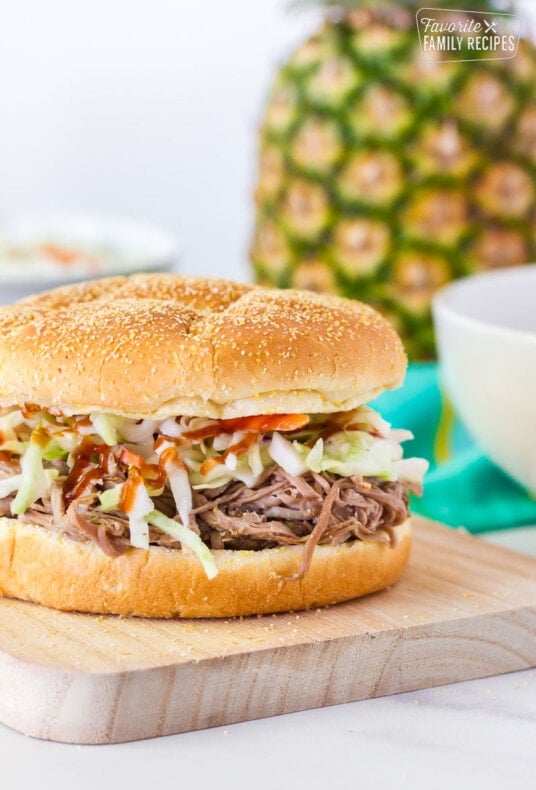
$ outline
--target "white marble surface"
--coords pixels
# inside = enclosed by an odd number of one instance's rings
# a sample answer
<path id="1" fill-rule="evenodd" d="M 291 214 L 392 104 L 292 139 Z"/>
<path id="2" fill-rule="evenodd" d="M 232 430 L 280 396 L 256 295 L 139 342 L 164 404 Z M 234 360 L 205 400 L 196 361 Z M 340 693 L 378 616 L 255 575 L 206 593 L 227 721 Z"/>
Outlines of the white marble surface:
<path id="1" fill-rule="evenodd" d="M 91 788 L 122 790 L 167 790 L 171 788 L 217 788 L 221 790 L 302 790 L 345 790 L 363 785 L 368 790 L 397 787 L 460 790 L 524 790 L 536 786 L 536 669 L 518 673 L 219 728 L 130 744 L 84 747 L 43 742 L 27 738 L 0 725 L 0 787 L 12 790 L 85 790 Z M 494 534 L 492 541 L 536 555 L 536 528 Z"/>
<path id="2" fill-rule="evenodd" d="M 397 787 L 464 790 L 534 788 L 536 773 L 534 742 L 536 731 L 536 669 L 524 672 L 378 699 L 142 742 L 110 746 L 81 747 L 35 741 L 0 726 L 0 752 L 2 788 L 53 790 L 104 788 L 139 790 L 177 788 L 217 788 L 221 790 L 274 790 L 278 788 L 344 790 L 362 785 L 368 789 Z"/>

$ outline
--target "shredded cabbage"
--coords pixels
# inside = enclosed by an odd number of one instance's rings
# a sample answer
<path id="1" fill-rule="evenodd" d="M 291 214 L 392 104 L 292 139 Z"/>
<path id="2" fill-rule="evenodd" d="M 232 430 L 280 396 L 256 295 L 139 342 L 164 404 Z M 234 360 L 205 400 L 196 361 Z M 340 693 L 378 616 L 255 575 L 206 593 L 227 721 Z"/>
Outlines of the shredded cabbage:
<path id="1" fill-rule="evenodd" d="M 237 461 L 237 457 L 235 453 L 228 453 L 225 459 L 225 467 L 231 472 L 235 471 L 238 465 Z"/>
<path id="2" fill-rule="evenodd" d="M 8 433 L 13 432 L 13 429 L 24 423 L 24 419 L 21 411 L 17 409 L 10 412 L 8 412 L 0 417 L 0 430 L 4 436 Z"/>
<path id="3" fill-rule="evenodd" d="M 165 468 L 178 513 L 184 525 L 188 525 L 190 513 L 192 509 L 192 491 L 187 470 L 170 460 L 165 466 Z"/>
<path id="4" fill-rule="evenodd" d="M 212 443 L 212 447 L 215 451 L 220 452 L 227 450 L 231 444 L 235 443 L 241 439 L 241 434 L 235 442 L 234 435 L 222 433 L 214 437 Z"/>
<path id="5" fill-rule="evenodd" d="M 0 499 L 9 496 L 17 490 L 22 482 L 22 475 L 18 474 L 0 481 Z"/>
<path id="6" fill-rule="evenodd" d="M 375 477 L 387 480 L 401 480 L 409 485 L 420 485 L 428 464 L 423 459 L 403 458 L 401 443 L 413 437 L 409 431 L 395 430 L 372 409 L 362 406 L 346 413 L 334 415 L 312 415 L 307 426 L 290 434 L 268 431 L 255 437 L 240 431 L 224 433 L 218 421 L 199 417 L 170 417 L 163 420 L 145 419 L 125 419 L 113 414 L 70 415 L 32 408 L 7 410 L 0 414 L 0 450 L 20 457 L 21 473 L 0 481 L 0 498 L 16 493 L 12 509 L 15 514 L 23 513 L 37 500 L 49 494 L 51 482 L 59 473 L 54 469 L 45 469 L 43 462 L 66 461 L 68 470 L 74 467 L 76 451 L 83 437 L 92 436 L 91 442 L 113 446 L 121 442 L 121 447 L 141 457 L 139 463 L 143 481 L 137 486 L 129 519 L 132 545 L 148 548 L 149 543 L 147 517 L 156 512 L 152 498 L 163 494 L 165 486 L 170 487 L 182 525 L 170 519 L 165 522 L 169 528 L 186 530 L 188 540 L 199 540 L 188 527 L 192 504 L 192 490 L 217 488 L 233 481 L 240 481 L 249 487 L 253 487 L 265 472 L 276 464 L 292 475 L 328 472 L 343 476 Z M 120 510 L 122 485 L 99 493 L 101 510 Z M 163 453 L 169 447 L 177 452 L 164 465 L 165 476 L 161 474 Z M 195 438 L 195 433 L 207 429 L 216 435 Z M 144 472 L 144 465 L 160 466 L 160 470 Z M 237 445 L 242 449 L 229 451 Z"/>
<path id="7" fill-rule="evenodd" d="M 145 486 L 141 481 L 136 485 L 133 504 L 128 513 L 130 536 L 130 542 L 132 546 L 143 549 L 149 549 L 149 528 L 146 518 L 154 509 L 154 504 L 149 496 Z"/>
<path id="8" fill-rule="evenodd" d="M 324 457 L 324 443 L 322 438 L 319 438 L 311 450 L 306 456 L 305 460 L 305 464 L 308 469 L 314 472 L 319 473 L 322 469 L 322 461 Z M 298 448 L 295 449 L 299 452 Z"/>
<path id="9" fill-rule="evenodd" d="M 154 510 L 154 504 L 151 499 L 145 486 L 141 482 L 136 489 L 134 504 L 132 510 L 127 514 L 129 518 L 130 539 L 131 545 L 144 549 L 149 549 L 149 531 L 146 516 Z M 99 494 L 99 499 L 102 511 L 110 511 L 119 510 L 124 484 L 120 484 Z"/>
<path id="10" fill-rule="evenodd" d="M 250 446 L 247 456 L 248 463 L 253 473 L 256 477 L 260 477 L 264 469 L 261 453 L 258 440 Z"/>
<path id="11" fill-rule="evenodd" d="M 139 444 L 149 442 L 154 434 L 158 431 L 158 421 L 147 419 L 140 422 L 124 420 L 119 427 L 119 431 L 122 437 L 128 442 L 137 443 Z"/>
<path id="12" fill-rule="evenodd" d="M 395 471 L 399 479 L 404 482 L 419 485 L 421 484 L 424 476 L 428 470 L 429 464 L 426 459 L 413 457 L 406 459 L 402 459 L 394 463 Z"/>
<path id="13" fill-rule="evenodd" d="M 23 442 L 5 440 L 1 445 L 2 451 L 10 453 L 16 455 L 23 455 L 27 447 L 27 443 Z"/>
<path id="14" fill-rule="evenodd" d="M 375 411 L 369 407 L 365 406 L 361 406 L 348 414 L 348 421 L 345 425 L 356 424 L 359 426 L 370 429 L 381 437 L 386 438 L 390 437 L 391 428 L 390 424 L 386 421 Z"/>
<path id="15" fill-rule="evenodd" d="M 411 431 L 403 429 L 391 429 L 389 433 L 387 438 L 394 442 L 401 443 L 413 439 L 414 435 Z"/>
<path id="16" fill-rule="evenodd" d="M 11 509 L 13 514 L 21 515 L 35 502 L 49 492 L 51 483 L 45 472 L 43 465 L 43 455 L 42 438 L 38 432 L 34 431 L 31 436 L 27 449 L 21 459 L 21 483 Z"/>
<path id="17" fill-rule="evenodd" d="M 198 535 L 190 529 L 182 524 L 166 516 L 158 510 L 153 510 L 146 518 L 147 522 L 176 540 L 191 550 L 201 563 L 208 578 L 213 579 L 218 573 L 218 569 L 211 551 Z"/>
<path id="18" fill-rule="evenodd" d="M 124 422 L 122 418 L 114 415 L 97 413 L 90 415 L 90 420 L 94 427 L 96 432 L 104 441 L 107 445 L 112 446 L 116 445 L 119 442 L 118 433 L 119 426 Z"/>
<path id="19" fill-rule="evenodd" d="M 112 488 L 102 492 L 98 496 L 102 510 L 107 511 L 117 510 L 120 506 L 123 484 L 119 484 Z"/>
<path id="20" fill-rule="evenodd" d="M 300 475 L 308 470 L 301 453 L 295 449 L 292 443 L 282 437 L 278 432 L 274 432 L 272 440 L 268 448 L 268 452 L 272 459 L 285 470 L 288 474 L 295 475 Z M 299 444 L 294 441 L 294 445 Z"/>
<path id="21" fill-rule="evenodd" d="M 397 478 L 394 465 L 402 456 L 402 449 L 398 444 L 387 439 L 380 439 L 365 432 L 352 430 L 337 432 L 323 442 L 323 452 L 321 457 L 317 441 L 312 450 L 294 440 L 293 445 L 295 451 L 301 455 L 305 467 L 311 471 L 320 472 L 326 471 L 342 476 L 350 476 L 355 475 L 376 477 L 389 480 Z"/>
<path id="22" fill-rule="evenodd" d="M 69 454 L 74 452 L 79 440 L 74 433 L 70 435 L 70 442 L 67 438 L 67 436 L 62 436 L 61 439 L 54 438 L 47 444 L 43 451 L 43 460 L 50 461 L 67 458 Z"/>

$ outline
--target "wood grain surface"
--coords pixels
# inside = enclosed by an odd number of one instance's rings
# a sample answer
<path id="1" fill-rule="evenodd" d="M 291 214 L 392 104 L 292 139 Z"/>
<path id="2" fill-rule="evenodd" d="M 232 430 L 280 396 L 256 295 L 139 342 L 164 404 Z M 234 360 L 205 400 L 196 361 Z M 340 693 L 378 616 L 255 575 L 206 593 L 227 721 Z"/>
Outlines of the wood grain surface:
<path id="1" fill-rule="evenodd" d="M 349 603 L 306 612 L 229 620 L 161 621 L 62 613 L 20 601 L 0 600 L 0 721 L 30 736 L 76 743 L 110 743 L 159 736 L 406 691 L 536 666 L 536 561 L 453 530 L 415 518 L 413 555 L 407 573 L 392 589 Z"/>

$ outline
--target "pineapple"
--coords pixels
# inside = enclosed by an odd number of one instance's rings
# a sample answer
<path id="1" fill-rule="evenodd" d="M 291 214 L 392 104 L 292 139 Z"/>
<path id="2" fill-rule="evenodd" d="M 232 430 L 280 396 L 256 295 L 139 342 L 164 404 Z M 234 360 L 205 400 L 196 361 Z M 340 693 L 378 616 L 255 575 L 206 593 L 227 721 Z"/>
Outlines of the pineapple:
<path id="1" fill-rule="evenodd" d="M 421 53 L 414 14 L 421 5 L 415 2 L 344 0 L 336 5 L 326 0 L 327 20 L 319 32 L 299 47 L 276 77 L 260 133 L 260 164 L 256 193 L 256 225 L 250 253 L 258 282 L 320 291 L 368 300 L 384 312 L 403 335 L 412 359 L 431 358 L 435 352 L 429 304 L 436 290 L 452 279 L 474 272 L 527 263 L 536 256 L 536 49 L 525 39 L 512 60 L 432 61 Z M 500 10 L 489 0 L 452 2 L 469 10 Z"/>

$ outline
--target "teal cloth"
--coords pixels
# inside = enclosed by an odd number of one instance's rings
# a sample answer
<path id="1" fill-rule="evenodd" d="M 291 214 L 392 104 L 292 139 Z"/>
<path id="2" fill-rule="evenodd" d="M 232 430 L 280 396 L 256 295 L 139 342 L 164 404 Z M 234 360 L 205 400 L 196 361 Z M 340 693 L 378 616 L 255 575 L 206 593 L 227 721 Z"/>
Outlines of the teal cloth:
<path id="1" fill-rule="evenodd" d="M 394 427 L 407 428 L 413 432 L 415 439 L 404 443 L 405 457 L 416 456 L 424 457 L 432 464 L 425 478 L 424 493 L 421 498 L 412 497 L 412 512 L 455 526 L 463 526 L 471 532 L 476 533 L 536 523 L 536 499 L 487 459 L 459 422 L 455 422 L 451 434 L 451 455 L 448 461 L 438 464 L 434 458 L 434 444 L 440 419 L 442 403 L 436 364 L 415 364 L 410 366 L 403 389 L 385 393 L 372 404 Z"/>

